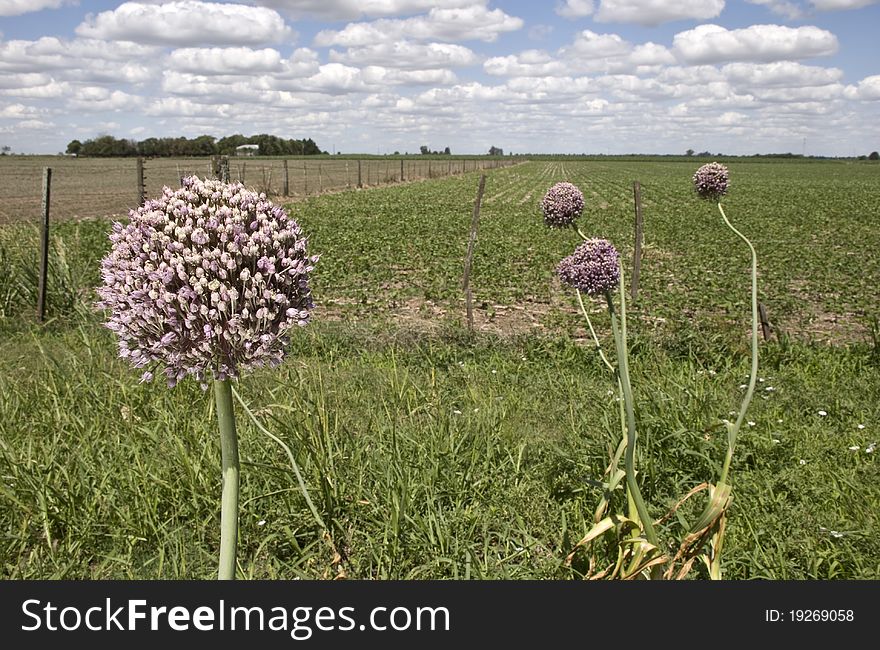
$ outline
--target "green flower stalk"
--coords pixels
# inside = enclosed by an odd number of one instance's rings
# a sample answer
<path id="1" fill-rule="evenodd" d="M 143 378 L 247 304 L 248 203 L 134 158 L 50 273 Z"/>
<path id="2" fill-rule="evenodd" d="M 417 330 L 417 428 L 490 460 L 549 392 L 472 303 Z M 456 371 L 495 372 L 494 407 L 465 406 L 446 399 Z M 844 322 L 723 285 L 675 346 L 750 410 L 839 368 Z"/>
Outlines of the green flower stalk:
<path id="1" fill-rule="evenodd" d="M 694 534 L 718 521 L 718 530 L 713 536 L 709 559 L 707 563 L 711 579 L 721 579 L 720 556 L 724 528 L 723 517 L 730 499 L 731 485 L 729 474 L 737 438 L 755 390 L 758 366 L 758 328 L 759 322 L 757 276 L 757 255 L 753 245 L 729 220 L 720 201 L 729 191 L 729 170 L 716 161 L 702 166 L 695 173 L 693 179 L 695 191 L 700 198 L 715 202 L 725 224 L 732 232 L 748 246 L 751 259 L 751 309 L 752 313 L 751 336 L 751 363 L 749 383 L 736 420 L 732 423 L 727 423 L 728 447 L 717 484 L 711 491 L 709 504 L 691 531 Z"/>
<path id="2" fill-rule="evenodd" d="M 248 190 L 240 183 L 231 184 L 185 177 L 179 190 L 164 188 L 163 195 L 130 212 L 128 224 L 114 223 L 110 234 L 111 250 L 102 261 L 102 285 L 98 290 L 98 307 L 110 311 L 106 326 L 116 334 L 120 356 L 142 371 L 142 382 L 153 381 L 154 372 L 162 372 L 170 388 L 189 375 L 196 379 L 205 391 L 213 381 L 221 445 L 222 486 L 219 579 L 235 578 L 239 487 L 238 445 L 232 398 L 232 381 L 251 369 L 279 366 L 285 355 L 292 333 L 309 322 L 312 303 L 308 277 L 319 257 L 306 254 L 306 241 L 297 222 L 263 195 Z"/>

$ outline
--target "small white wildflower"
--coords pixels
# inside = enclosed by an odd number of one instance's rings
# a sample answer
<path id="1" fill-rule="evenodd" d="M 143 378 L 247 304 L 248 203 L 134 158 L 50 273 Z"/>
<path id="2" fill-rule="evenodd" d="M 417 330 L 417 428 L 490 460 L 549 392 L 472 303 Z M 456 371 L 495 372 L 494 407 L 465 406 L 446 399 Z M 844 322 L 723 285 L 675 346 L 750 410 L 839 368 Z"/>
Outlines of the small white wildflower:
<path id="1" fill-rule="evenodd" d="M 747 388 L 747 384 L 742 384 L 738 387 L 743 390 Z"/>
<path id="2" fill-rule="evenodd" d="M 875 451 L 877 443 L 873 442 L 872 441 L 865 449 L 865 453 L 872 453 Z"/>
<path id="3" fill-rule="evenodd" d="M 860 447 L 856 445 L 854 445 L 847 448 L 851 451 L 859 451 L 860 449 Z"/>
<path id="4" fill-rule="evenodd" d="M 806 460 L 802 459 L 799 462 L 800 465 L 806 465 Z"/>
<path id="5" fill-rule="evenodd" d="M 783 423 L 783 419 L 777 419 L 777 423 Z"/>
<path id="6" fill-rule="evenodd" d="M 857 428 L 861 430 L 866 428 L 864 424 L 859 424 L 858 423 Z"/>
<path id="7" fill-rule="evenodd" d="M 474 408 L 473 410 L 475 413 L 479 411 L 479 410 L 478 406 L 477 408 Z"/>
<path id="8" fill-rule="evenodd" d="M 497 370 L 493 369 L 491 370 L 491 374 L 497 374 Z"/>
<path id="9" fill-rule="evenodd" d="M 756 426 L 756 422 L 754 421 L 748 421 L 748 425 L 751 427 L 752 427 Z"/>
<path id="10" fill-rule="evenodd" d="M 818 410 L 818 415 L 823 417 L 827 416 L 827 412 L 823 410 Z"/>
<path id="11" fill-rule="evenodd" d="M 766 386 L 764 390 L 768 392 L 774 392 L 776 389 L 772 386 Z"/>
<path id="12" fill-rule="evenodd" d="M 772 438 L 772 443 L 777 444 L 779 444 L 781 442 L 780 440 L 776 438 Z"/>
<path id="13" fill-rule="evenodd" d="M 257 526 L 263 526 L 267 523 L 266 520 L 261 520 L 257 522 Z"/>
<path id="14" fill-rule="evenodd" d="M 453 410 L 453 413 L 457 415 L 461 415 L 462 413 L 462 411 L 455 409 L 457 410 Z"/>

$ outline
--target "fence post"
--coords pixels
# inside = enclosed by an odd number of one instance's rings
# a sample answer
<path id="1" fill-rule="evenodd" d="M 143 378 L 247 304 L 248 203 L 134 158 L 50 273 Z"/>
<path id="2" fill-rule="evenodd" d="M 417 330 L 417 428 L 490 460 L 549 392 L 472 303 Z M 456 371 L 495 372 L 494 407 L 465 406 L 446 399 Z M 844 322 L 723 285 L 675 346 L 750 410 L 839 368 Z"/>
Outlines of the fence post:
<path id="1" fill-rule="evenodd" d="M 474 206 L 463 275 L 463 289 L 465 294 L 467 322 L 469 331 L 473 332 L 473 320 L 472 293 L 470 285 L 470 276 L 478 227 L 481 202 L 485 186 L 485 175 L 481 175 Z"/>
<path id="2" fill-rule="evenodd" d="M 639 181 L 634 181 L 633 185 L 633 189 L 635 209 L 635 238 L 632 276 L 631 283 L 631 300 L 635 302 L 638 292 L 641 261 L 641 254 L 643 235 L 643 218 L 641 202 L 641 190 Z"/>
<path id="3" fill-rule="evenodd" d="M 307 175 L 307 165 L 305 160 L 303 160 L 303 172 L 304 190 L 304 194 L 307 195 L 308 194 Z"/>
<path id="4" fill-rule="evenodd" d="M 400 161 L 400 181 L 402 182 L 405 180 L 404 175 L 404 162 L 402 158 Z"/>
<path id="5" fill-rule="evenodd" d="M 283 194 L 285 197 L 290 196 L 289 171 L 288 160 L 285 158 L 283 161 Z"/>
<path id="6" fill-rule="evenodd" d="M 49 243 L 49 222 L 50 208 L 51 176 L 52 172 L 51 168 L 47 167 L 43 169 L 42 192 L 42 204 L 41 247 L 40 270 L 38 290 L 38 302 L 37 309 L 39 322 L 44 322 L 46 306 L 47 281 L 48 265 Z"/>
<path id="7" fill-rule="evenodd" d="M 760 323 L 761 321 L 762 332 L 764 341 L 769 340 L 771 333 L 772 326 L 768 319 L 767 312 L 766 308 L 764 304 L 759 302 L 758 304 Z"/>
<path id="8" fill-rule="evenodd" d="M 357 188 L 359 189 L 363 187 L 362 180 L 362 161 L 358 159 L 357 164 Z"/>
<path id="9" fill-rule="evenodd" d="M 225 183 L 229 183 L 230 181 L 229 160 L 228 156 L 222 156 L 220 160 L 220 178 L 221 182 Z"/>
<path id="10" fill-rule="evenodd" d="M 136 161 L 136 178 L 138 193 L 138 205 L 144 205 L 146 193 L 145 187 L 144 164 L 144 160 L 142 157 L 138 157 Z"/>

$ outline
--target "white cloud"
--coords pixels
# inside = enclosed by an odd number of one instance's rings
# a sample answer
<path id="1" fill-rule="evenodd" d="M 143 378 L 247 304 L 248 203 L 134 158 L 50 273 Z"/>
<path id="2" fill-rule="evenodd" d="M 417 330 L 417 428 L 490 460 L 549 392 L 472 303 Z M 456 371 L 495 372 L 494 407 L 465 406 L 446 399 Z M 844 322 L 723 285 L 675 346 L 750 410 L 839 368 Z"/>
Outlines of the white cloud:
<path id="1" fill-rule="evenodd" d="M 631 44 L 616 34 L 597 34 L 587 29 L 577 34 L 572 44 L 559 50 L 562 57 L 597 58 L 618 56 L 629 53 L 632 48 Z"/>
<path id="2" fill-rule="evenodd" d="M 860 81 L 857 86 L 848 86 L 845 92 L 845 96 L 850 99 L 870 101 L 875 101 L 880 100 L 880 75 L 874 75 L 865 78 Z"/>
<path id="3" fill-rule="evenodd" d="M 405 69 L 426 69 L 463 67 L 475 65 L 479 60 L 475 52 L 464 46 L 446 43 L 430 43 L 424 44 L 404 41 L 383 42 L 365 46 L 348 48 L 345 52 L 329 51 L 329 61 L 357 65 L 375 65 Z"/>
<path id="4" fill-rule="evenodd" d="M 843 76 L 843 71 L 836 68 L 827 68 L 815 66 L 806 66 L 792 61 L 785 61 L 766 64 L 742 63 L 734 63 L 726 65 L 721 69 L 722 74 L 732 83 L 739 87 L 782 87 L 793 88 L 811 86 L 824 86 L 838 83 Z"/>
<path id="5" fill-rule="evenodd" d="M 39 73 L 16 73 L 14 74 L 5 74 L 0 77 L 0 90 L 5 89 L 29 88 L 34 87 L 43 86 L 53 81 L 48 75 Z"/>
<path id="6" fill-rule="evenodd" d="M 566 0 L 558 3 L 555 10 L 557 14 L 566 18 L 577 18 L 591 15 L 594 11 L 594 3 L 590 0 Z"/>
<path id="7" fill-rule="evenodd" d="M 847 10 L 856 9 L 875 4 L 880 0 L 810 0 L 810 3 L 818 10 L 822 11 Z"/>
<path id="8" fill-rule="evenodd" d="M 765 6 L 773 12 L 791 19 L 799 19 L 810 13 L 810 9 L 821 11 L 828 11 L 851 10 L 862 8 L 870 5 L 877 4 L 880 0 L 810 0 L 806 3 L 787 0 L 746 0 L 751 4 Z"/>
<path id="9" fill-rule="evenodd" d="M 480 4 L 458 9 L 433 9 L 427 14 L 405 19 L 382 19 L 370 22 L 350 23 L 341 30 L 322 30 L 315 37 L 315 46 L 326 46 L 361 47 L 383 42 L 406 40 L 461 41 L 473 41 L 495 42 L 500 34 L 521 29 L 524 23 L 522 19 L 508 15 L 499 9 L 490 10 Z"/>
<path id="10" fill-rule="evenodd" d="M 595 21 L 600 22 L 610 22 L 633 23 L 648 26 L 656 26 L 663 23 L 680 20 L 704 20 L 716 17 L 721 13 L 725 5 L 724 0 L 601 0 L 599 8 L 595 15 Z"/>
<path id="11" fill-rule="evenodd" d="M 799 4 L 785 0 L 746 0 L 748 3 L 767 7 L 772 12 L 790 19 L 798 19 L 804 16 L 804 10 Z"/>
<path id="12" fill-rule="evenodd" d="M 280 10 L 295 17 L 307 16 L 335 20 L 351 20 L 366 17 L 384 17 L 416 14 L 435 8 L 460 8 L 480 4 L 486 4 L 487 0 L 256 0 L 256 4 Z"/>
<path id="13" fill-rule="evenodd" d="M 673 52 L 683 61 L 690 63 L 715 63 L 729 61 L 754 61 L 765 62 L 800 59 L 833 54 L 839 49 L 836 35 L 817 27 L 809 26 L 794 28 L 777 25 L 753 25 L 747 28 L 731 30 L 712 24 L 704 24 L 690 30 L 676 34 L 673 43 Z"/>
<path id="14" fill-rule="evenodd" d="M 88 16 L 75 30 L 79 36 L 105 40 L 122 41 L 150 44 L 179 45 L 255 45 L 290 40 L 294 34 L 275 10 L 238 4 L 224 4 L 191 0 L 176 0 L 163 4 L 149 4 L 141 2 L 126 2 L 115 9 Z"/>
<path id="15" fill-rule="evenodd" d="M 55 9 L 66 4 L 71 4 L 76 0 L 0 0 L 0 16 L 15 16 L 47 9 Z"/>
<path id="16" fill-rule="evenodd" d="M 33 107 L 18 103 L 14 104 L 11 104 L 0 107 L 0 119 L 25 119 L 32 118 L 40 114 L 40 111 Z"/>
<path id="17" fill-rule="evenodd" d="M 129 110 L 138 106 L 142 100 L 139 96 L 132 95 L 119 90 L 112 90 L 99 86 L 86 86 L 74 88 L 66 102 L 67 106 L 75 110 L 83 112 L 95 112 Z"/>
<path id="18" fill-rule="evenodd" d="M 165 97 L 151 101 L 144 111 L 147 116 L 170 117 L 212 117 L 229 118 L 231 106 L 223 104 L 200 104 L 186 98 L 176 97 Z"/>
<path id="19" fill-rule="evenodd" d="M 185 48 L 174 50 L 168 58 L 168 67 L 174 70 L 206 75 L 222 75 L 255 74 L 279 71 L 282 66 L 280 52 L 274 49 L 268 48 L 257 50 L 245 47 L 232 47 L 228 48 Z"/>
<path id="20" fill-rule="evenodd" d="M 663 46 L 650 42 L 634 46 L 616 34 L 597 34 L 587 29 L 576 35 L 572 43 L 559 49 L 555 57 L 543 50 L 528 50 L 512 55 L 490 58 L 484 64 L 484 70 L 490 75 L 519 77 L 564 76 L 575 74 L 616 73 L 631 71 L 648 72 L 657 70 L 661 66 L 675 63 L 675 57 Z"/>

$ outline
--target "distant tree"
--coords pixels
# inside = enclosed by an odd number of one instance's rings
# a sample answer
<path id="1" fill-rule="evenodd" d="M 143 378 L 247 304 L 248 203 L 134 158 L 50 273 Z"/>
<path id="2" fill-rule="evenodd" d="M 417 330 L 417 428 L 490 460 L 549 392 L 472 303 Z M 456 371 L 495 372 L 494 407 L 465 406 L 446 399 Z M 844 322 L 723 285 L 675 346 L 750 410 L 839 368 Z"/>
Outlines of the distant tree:
<path id="1" fill-rule="evenodd" d="M 869 154 L 868 159 L 873 161 L 880 160 L 880 154 L 876 151 L 874 151 Z"/>
<path id="2" fill-rule="evenodd" d="M 504 154 L 503 149 L 493 146 L 489 148 L 489 155 L 492 156 L 503 156 Z"/>
<path id="3" fill-rule="evenodd" d="M 446 146 L 443 152 L 444 155 L 451 155 L 451 152 L 450 147 Z"/>
<path id="4" fill-rule="evenodd" d="M 695 153 L 693 149 L 688 149 L 686 152 L 686 156 L 690 156 L 688 157 L 694 156 Z"/>
<path id="5" fill-rule="evenodd" d="M 66 152 L 68 154 L 74 155 L 78 155 L 82 148 L 82 144 L 78 139 L 74 139 L 67 145 Z M 4 153 L 7 148 L 8 147 L 4 147 Z"/>
<path id="6" fill-rule="evenodd" d="M 430 153 L 428 146 L 424 145 L 420 146 L 420 152 L 422 155 L 426 155 Z"/>

